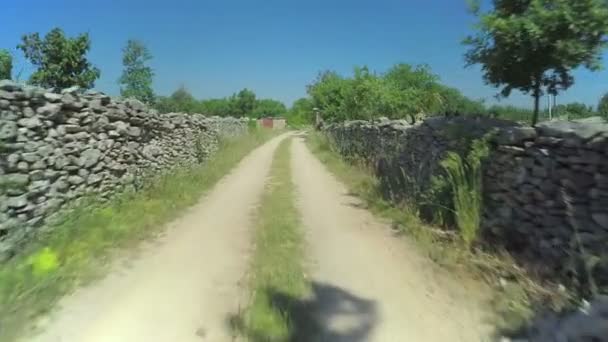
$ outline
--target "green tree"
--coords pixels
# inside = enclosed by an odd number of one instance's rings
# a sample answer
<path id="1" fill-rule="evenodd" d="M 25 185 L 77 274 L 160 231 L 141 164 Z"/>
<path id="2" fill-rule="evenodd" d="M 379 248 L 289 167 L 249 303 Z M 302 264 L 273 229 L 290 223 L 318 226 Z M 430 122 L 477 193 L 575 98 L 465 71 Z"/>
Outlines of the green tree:
<path id="1" fill-rule="evenodd" d="M 0 49 L 0 80 L 5 79 L 11 79 L 12 71 L 12 56 L 9 51 L 2 49 Z"/>
<path id="2" fill-rule="evenodd" d="M 294 127 L 298 127 L 311 124 L 314 122 L 313 104 L 311 99 L 307 98 L 300 98 L 293 103 L 291 107 L 287 113 L 287 121 L 289 125 Z"/>
<path id="3" fill-rule="evenodd" d="M 232 115 L 232 105 L 230 100 L 225 98 L 219 99 L 212 99 L 204 100 L 199 103 L 199 108 L 201 113 L 209 115 L 221 116 L 223 117 Z"/>
<path id="4" fill-rule="evenodd" d="M 256 102 L 255 110 L 253 110 L 252 115 L 253 118 L 272 117 L 279 117 L 286 116 L 287 110 L 286 106 L 281 102 L 276 100 L 270 99 L 261 99 Z"/>
<path id="5" fill-rule="evenodd" d="M 78 86 L 82 88 L 92 88 L 96 79 L 100 77 L 100 71 L 87 60 L 86 55 L 90 47 L 90 40 L 88 34 L 81 34 L 74 38 L 66 37 L 63 31 L 58 28 L 53 28 L 42 40 L 38 33 L 29 34 L 22 37 L 22 43 L 17 46 L 22 50 L 25 56 L 38 69 L 30 76 L 30 83 L 47 87 L 64 88 L 74 86 Z"/>
<path id="6" fill-rule="evenodd" d="M 467 65 L 481 64 L 486 83 L 502 88 L 499 93 L 506 98 L 515 88 L 534 97 L 534 113 L 531 124 L 535 125 L 538 119 L 540 97 L 545 93 L 555 94 L 570 87 L 575 82 L 571 72 L 581 65 L 593 71 L 599 69 L 602 48 L 606 45 L 605 37 L 608 32 L 608 9 L 604 0 L 493 0 L 493 10 L 486 13 L 480 13 L 478 3 L 472 7 L 479 21 L 476 27 L 477 34 L 466 38 L 463 43 L 470 47 L 465 56 Z"/>
<path id="7" fill-rule="evenodd" d="M 582 103 L 574 102 L 573 103 L 563 104 L 556 106 L 553 111 L 555 116 L 565 119 L 578 119 L 590 117 L 596 115 L 591 106 L 588 106 Z"/>
<path id="8" fill-rule="evenodd" d="M 198 102 L 190 93 L 184 86 L 180 86 L 171 96 L 167 97 L 157 97 L 155 106 L 158 111 L 162 113 L 180 112 L 185 113 L 195 113 L 199 107 Z"/>
<path id="9" fill-rule="evenodd" d="M 608 93 L 607 93 L 603 95 L 599 102 L 597 110 L 600 115 L 606 119 L 608 119 Z"/>
<path id="10" fill-rule="evenodd" d="M 254 92 L 250 90 L 245 88 L 240 91 L 236 94 L 232 96 L 230 100 L 232 103 L 232 112 L 235 117 L 251 117 L 255 108 L 256 102 L 256 96 Z"/>
<path id="11" fill-rule="evenodd" d="M 324 71 L 319 74 L 314 82 L 307 86 L 307 91 L 313 102 L 313 106 L 320 109 L 323 119 L 329 121 L 343 121 L 349 119 L 349 115 L 344 108 L 344 98 L 345 98 L 348 85 L 348 81 L 333 71 Z"/>
<path id="12" fill-rule="evenodd" d="M 133 97 L 145 103 L 153 103 L 155 96 L 152 87 L 152 81 L 154 74 L 152 69 L 145 64 L 152 59 L 152 55 L 144 44 L 136 40 L 128 40 L 126 47 L 123 50 L 123 61 L 124 70 L 122 75 L 119 80 L 121 96 L 126 97 Z"/>

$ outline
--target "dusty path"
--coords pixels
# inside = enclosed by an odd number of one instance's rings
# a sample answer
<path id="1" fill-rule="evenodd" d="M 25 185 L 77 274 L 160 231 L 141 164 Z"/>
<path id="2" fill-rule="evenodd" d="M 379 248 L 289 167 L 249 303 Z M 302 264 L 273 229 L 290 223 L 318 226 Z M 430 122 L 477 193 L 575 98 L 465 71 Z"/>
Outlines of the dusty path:
<path id="1" fill-rule="evenodd" d="M 275 148 L 284 136 L 272 140 L 249 155 L 202 200 L 179 219 L 171 224 L 164 238 L 143 251 L 129 267 L 116 270 L 103 280 L 80 290 L 60 303 L 60 308 L 49 321 L 44 333 L 30 340 L 40 342 L 133 342 L 204 341 L 221 342 L 234 340 L 224 321 L 229 314 L 238 311 L 243 292 L 239 284 L 247 268 L 250 243 L 250 216 L 263 190 Z"/>
<path id="2" fill-rule="evenodd" d="M 316 326 L 322 328 L 314 341 L 347 341 L 351 342 L 368 341 L 388 342 L 419 341 L 465 341 L 470 342 L 487 340 L 488 327 L 483 324 L 484 320 L 478 294 L 462 288 L 461 282 L 451 277 L 424 258 L 406 241 L 394 237 L 387 226 L 376 219 L 368 212 L 355 207 L 356 200 L 348 195 L 346 190 L 307 149 L 302 140 L 298 138 L 292 144 L 292 166 L 294 179 L 299 195 L 298 201 L 307 235 L 310 256 L 314 298 L 311 311 L 317 320 Z"/>

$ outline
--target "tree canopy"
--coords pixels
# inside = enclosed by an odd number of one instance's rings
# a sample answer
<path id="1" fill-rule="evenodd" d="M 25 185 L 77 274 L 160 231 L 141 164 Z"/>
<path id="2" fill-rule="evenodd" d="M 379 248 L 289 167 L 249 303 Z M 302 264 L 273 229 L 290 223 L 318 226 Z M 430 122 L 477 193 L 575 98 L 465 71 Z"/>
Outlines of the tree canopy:
<path id="1" fill-rule="evenodd" d="M 144 44 L 136 40 L 128 40 L 126 47 L 123 50 L 123 57 L 122 61 L 124 68 L 122 75 L 119 80 L 121 96 L 126 97 L 133 97 L 145 103 L 152 103 L 155 98 L 152 86 L 153 78 L 154 74 L 152 68 L 145 64 L 152 59 L 152 55 Z"/>
<path id="2" fill-rule="evenodd" d="M 12 73 L 12 56 L 9 51 L 2 49 L 0 49 L 0 80 L 5 79 L 11 79 Z"/>
<path id="3" fill-rule="evenodd" d="M 256 101 L 255 107 L 252 113 L 251 117 L 255 118 L 272 117 L 278 117 L 285 116 L 287 112 L 286 106 L 281 102 L 276 100 L 270 99 L 261 99 Z"/>
<path id="4" fill-rule="evenodd" d="M 544 93 L 555 94 L 570 87 L 575 82 L 571 71 L 580 66 L 597 71 L 600 67 L 601 50 L 606 46 L 605 36 L 608 32 L 608 9 L 604 0 L 493 0 L 493 10 L 481 14 L 478 2 L 471 7 L 478 18 L 477 33 L 464 39 L 464 44 L 470 47 L 465 56 L 468 65 L 481 64 L 485 82 L 501 89 L 499 95 L 507 97 L 515 88 L 534 97 L 534 114 L 532 120 L 533 125 L 538 121 L 539 99 Z"/>
<path id="5" fill-rule="evenodd" d="M 87 60 L 86 55 L 90 47 L 90 40 L 87 33 L 81 34 L 73 38 L 66 37 L 63 31 L 58 28 L 54 28 L 41 40 L 39 33 L 30 34 L 22 36 L 22 43 L 17 46 L 22 50 L 25 56 L 38 69 L 30 76 L 30 83 L 46 87 L 64 88 L 74 86 L 78 86 L 82 88 L 92 88 L 96 79 L 100 77 L 100 71 Z"/>

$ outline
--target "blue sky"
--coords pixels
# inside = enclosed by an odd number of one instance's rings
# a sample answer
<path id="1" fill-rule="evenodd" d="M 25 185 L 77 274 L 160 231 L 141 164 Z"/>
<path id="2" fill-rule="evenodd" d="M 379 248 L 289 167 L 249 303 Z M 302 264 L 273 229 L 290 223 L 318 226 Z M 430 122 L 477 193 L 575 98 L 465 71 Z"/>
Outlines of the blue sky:
<path id="1" fill-rule="evenodd" d="M 198 98 L 225 97 L 245 87 L 252 89 L 261 97 L 272 97 L 288 103 L 305 95 L 305 88 L 321 70 L 332 69 L 344 74 L 350 73 L 355 65 L 368 65 L 372 70 L 383 71 L 395 63 L 428 63 L 444 83 L 459 88 L 465 95 L 494 102 L 495 89 L 484 85 L 478 68 L 464 68 L 463 55 L 465 48 L 459 43 L 470 31 L 474 19 L 467 13 L 464 0 L 257 0 L 42 0 L 5 0 L 0 11 L 0 48 L 7 48 L 15 53 L 15 71 L 23 70 L 23 78 L 33 71 L 16 48 L 22 34 L 33 32 L 44 34 L 57 25 L 71 35 L 88 31 L 93 42 L 89 58 L 102 72 L 95 88 L 113 95 L 118 94 L 117 80 L 121 72 L 121 50 L 128 38 L 139 39 L 147 45 L 155 57 L 151 63 L 155 71 L 155 92 L 167 95 L 183 84 Z M 578 101 L 595 105 L 603 92 L 608 91 L 608 70 L 595 73 L 580 70 L 575 73 L 577 84 L 557 99 L 559 103 Z M 530 107 L 532 100 L 527 96 L 515 94 L 501 102 Z"/>

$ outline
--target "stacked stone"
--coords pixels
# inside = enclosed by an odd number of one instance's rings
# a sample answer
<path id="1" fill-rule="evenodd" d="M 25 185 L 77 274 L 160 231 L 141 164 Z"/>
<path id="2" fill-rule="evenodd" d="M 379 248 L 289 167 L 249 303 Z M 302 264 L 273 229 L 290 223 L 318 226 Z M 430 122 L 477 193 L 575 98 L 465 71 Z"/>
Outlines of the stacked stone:
<path id="1" fill-rule="evenodd" d="M 0 255 L 5 257 L 43 225 L 46 219 L 60 208 L 89 193 L 95 193 L 102 198 L 107 198 L 144 177 L 164 172 L 179 165 L 199 162 L 215 151 L 222 136 L 234 136 L 246 132 L 248 123 L 239 119 L 208 118 L 197 114 L 159 114 L 135 99 L 115 100 L 101 93 L 90 91 L 82 92 L 75 88 L 65 89 L 57 93 L 40 88 L 21 85 L 7 81 L 0 81 Z"/>
<path id="2" fill-rule="evenodd" d="M 573 285 L 588 286 L 585 282 L 589 279 L 586 269 L 591 269 L 591 275 L 599 286 L 608 287 L 608 175 L 608 125 L 599 120 L 575 122 L 551 122 L 540 124 L 535 128 L 501 120 L 461 117 L 453 118 L 437 117 L 412 125 L 399 121 L 381 120 L 377 122 L 357 121 L 328 125 L 325 130 L 336 150 L 346 157 L 366 160 L 374 165 L 384 194 L 391 200 L 417 200 L 411 194 L 423 194 L 430 189 L 432 176 L 443 173 L 440 163 L 449 151 L 454 151 L 464 156 L 469 149 L 472 140 L 492 132 L 491 153 L 484 167 L 484 210 L 482 224 L 483 238 L 494 245 L 505 247 L 515 256 L 545 275 Z"/>

